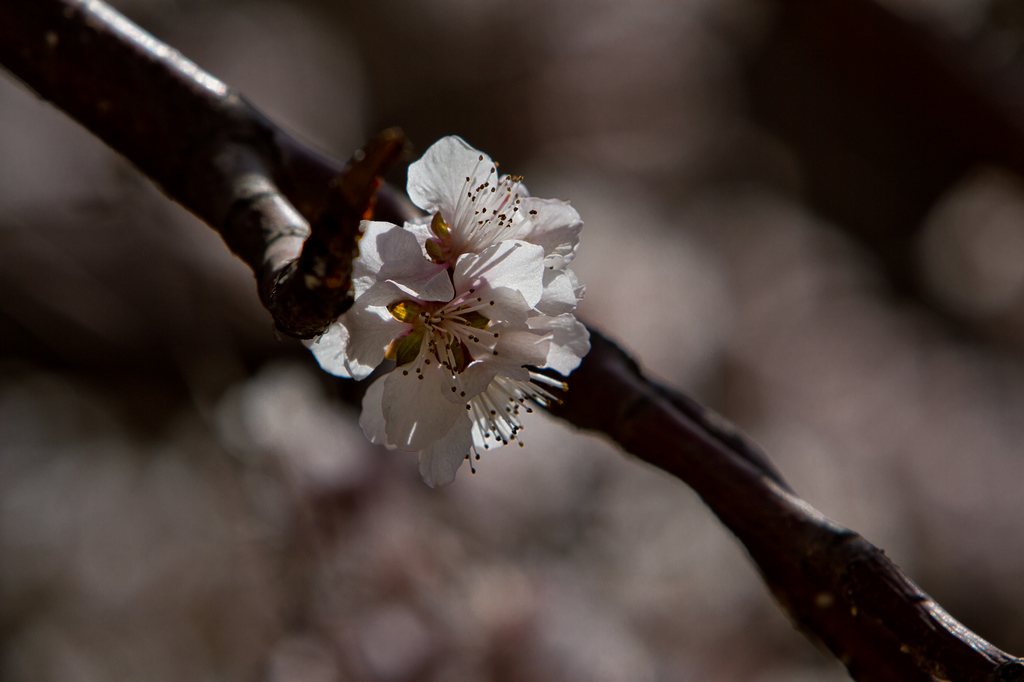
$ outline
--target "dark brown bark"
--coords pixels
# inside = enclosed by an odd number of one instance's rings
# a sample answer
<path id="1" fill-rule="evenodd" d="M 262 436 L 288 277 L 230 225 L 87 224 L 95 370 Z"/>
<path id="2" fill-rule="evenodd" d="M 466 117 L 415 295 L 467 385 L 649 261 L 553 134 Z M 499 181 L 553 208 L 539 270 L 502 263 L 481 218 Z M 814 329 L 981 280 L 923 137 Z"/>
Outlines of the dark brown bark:
<path id="1" fill-rule="evenodd" d="M 794 494 L 755 446 L 715 413 L 644 378 L 635 362 L 602 335 L 592 332 L 592 350 L 572 376 L 563 404 L 551 408 L 552 413 L 579 427 L 606 433 L 633 455 L 672 474 L 692 487 L 731 531 L 743 542 L 772 592 L 802 632 L 826 645 L 848 668 L 853 679 L 878 681 L 947 680 L 977 681 L 1024 679 L 1024 664 L 973 634 L 936 604 L 878 549 L 854 532 L 835 524 Z"/>
<path id="2" fill-rule="evenodd" d="M 133 162 L 169 195 L 209 224 L 256 273 L 261 298 L 285 334 L 311 336 L 343 308 L 355 230 L 372 199 L 380 170 L 395 160 L 403 147 L 400 133 L 384 133 L 346 167 L 304 147 L 225 86 L 100 3 L 69 0 L 5 0 L 0 5 L 0 61 L 10 71 Z M 748 549 L 770 589 L 801 630 L 828 646 L 858 680 L 1024 680 L 1024 663 L 975 636 L 941 609 L 876 548 L 858 535 L 829 521 L 794 493 L 760 450 L 720 417 L 690 399 L 644 379 L 637 365 L 612 343 L 594 331 L 593 349 L 570 379 L 572 389 L 552 412 L 575 426 L 606 433 L 632 454 L 674 475 L 692 487 Z M 401 220 L 410 206 L 386 186 L 378 196 L 377 217 Z"/>
<path id="3" fill-rule="evenodd" d="M 316 335 L 347 308 L 348 271 L 360 221 L 377 189 L 377 176 L 402 153 L 404 141 L 399 131 L 387 131 L 346 167 L 306 147 L 260 113 L 240 95 L 102 3 L 11 0 L 0 4 L 0 61 L 15 76 L 126 157 L 171 197 L 220 233 L 231 250 L 254 269 L 261 299 L 283 333 L 306 339 Z M 386 189 L 379 198 L 381 215 L 393 215 L 403 204 L 394 192 Z"/>

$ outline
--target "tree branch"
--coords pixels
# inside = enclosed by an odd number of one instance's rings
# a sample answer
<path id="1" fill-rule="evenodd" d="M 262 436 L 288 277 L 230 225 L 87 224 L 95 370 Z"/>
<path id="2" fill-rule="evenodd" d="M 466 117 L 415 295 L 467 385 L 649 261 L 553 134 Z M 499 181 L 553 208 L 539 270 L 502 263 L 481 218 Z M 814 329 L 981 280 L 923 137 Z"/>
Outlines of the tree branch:
<path id="1" fill-rule="evenodd" d="M 636 363 L 611 342 L 592 330 L 592 350 L 573 374 L 562 404 L 549 408 L 552 413 L 581 428 L 606 433 L 631 454 L 678 477 L 694 489 L 721 520 L 742 541 L 777 600 L 804 633 L 822 642 L 846 665 L 853 679 L 898 682 L 939 679 L 978 682 L 1024 680 L 1024 662 L 1000 650 L 962 626 L 921 590 L 879 550 L 856 533 L 835 524 L 793 493 L 758 448 L 716 413 L 643 377 Z"/>
<path id="2" fill-rule="evenodd" d="M 346 307 L 347 278 L 359 222 L 371 207 L 381 170 L 396 159 L 404 146 L 400 133 L 387 131 L 345 167 L 311 150 L 280 129 L 236 93 L 96 0 L 5 0 L 0 6 L 0 63 L 126 157 L 168 194 L 220 233 L 230 248 L 254 270 L 261 298 L 284 333 L 311 337 Z M 745 545 L 771 590 L 802 631 L 826 644 L 858 680 L 897 681 L 942 679 L 981 682 L 1024 680 L 1024 663 L 992 646 L 956 622 L 877 549 L 854 532 L 833 523 L 796 496 L 761 451 L 723 419 L 689 398 L 644 379 L 637 365 L 611 342 L 592 330 L 593 349 L 571 378 L 572 389 L 551 412 L 576 426 L 606 433 L 631 453 L 687 482 Z M 410 206 L 393 188 L 380 187 L 375 216 L 397 222 L 410 215 Z"/>
<path id="3" fill-rule="evenodd" d="M 37 93 L 60 108 L 133 163 L 171 197 L 220 233 L 229 247 L 255 271 L 261 299 L 283 333 L 307 339 L 318 334 L 347 307 L 348 272 L 360 222 L 377 188 L 377 177 L 399 157 L 405 143 L 400 131 L 387 131 L 346 167 L 306 147 L 218 80 L 98 0 L 6 0 L 0 4 L 0 63 Z M 387 190 L 378 199 L 381 216 L 393 215 L 405 207 L 395 192 Z"/>

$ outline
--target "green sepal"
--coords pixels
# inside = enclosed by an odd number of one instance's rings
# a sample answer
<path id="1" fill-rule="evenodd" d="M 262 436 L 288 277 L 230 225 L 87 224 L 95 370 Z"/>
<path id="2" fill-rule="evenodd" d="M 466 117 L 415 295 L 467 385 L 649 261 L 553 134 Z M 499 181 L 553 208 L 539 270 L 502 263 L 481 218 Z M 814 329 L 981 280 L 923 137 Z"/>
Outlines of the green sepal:
<path id="1" fill-rule="evenodd" d="M 424 336 L 424 330 L 414 330 L 405 336 L 395 340 L 390 344 L 386 352 L 385 357 L 395 360 L 397 367 L 414 361 L 419 354 Z"/>

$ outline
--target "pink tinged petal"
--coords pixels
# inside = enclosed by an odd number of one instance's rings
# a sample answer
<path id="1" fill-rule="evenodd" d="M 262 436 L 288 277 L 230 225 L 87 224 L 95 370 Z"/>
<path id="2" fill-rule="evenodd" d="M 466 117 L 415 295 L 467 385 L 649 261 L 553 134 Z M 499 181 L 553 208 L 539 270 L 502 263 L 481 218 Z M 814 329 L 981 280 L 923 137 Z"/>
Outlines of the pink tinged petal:
<path id="1" fill-rule="evenodd" d="M 547 269 L 544 274 L 544 290 L 541 300 L 536 306 L 536 310 L 547 315 L 553 316 L 573 312 L 576 308 L 583 289 L 579 284 L 578 280 L 573 272 L 567 269 L 559 270 Z"/>
<path id="2" fill-rule="evenodd" d="M 494 166 L 490 158 L 473 148 L 458 136 L 449 136 L 439 140 L 426 151 L 422 158 L 410 165 L 408 172 L 407 192 L 413 203 L 429 213 L 441 212 L 449 222 L 453 221 L 456 208 L 459 202 L 469 192 L 489 180 L 493 183 L 497 181 L 497 175 L 490 172 Z"/>
<path id="3" fill-rule="evenodd" d="M 529 319 L 530 327 L 538 331 L 546 331 L 551 333 L 550 344 L 546 360 L 543 366 L 553 369 L 566 377 L 578 366 L 582 359 L 590 351 L 589 330 L 572 315 L 567 314 L 554 317 L 541 316 Z"/>
<path id="4" fill-rule="evenodd" d="M 419 469 L 425 483 L 432 488 L 447 485 L 454 481 L 458 469 L 463 463 L 473 444 L 472 423 L 464 409 L 463 413 L 444 437 L 419 452 Z"/>
<path id="5" fill-rule="evenodd" d="M 372 383 L 364 395 L 359 423 L 366 437 L 373 443 L 383 445 L 387 444 L 386 424 L 383 413 L 383 402 L 384 386 L 386 377 L 381 377 Z"/>
<path id="6" fill-rule="evenodd" d="M 521 241 L 507 240 L 493 245 L 478 254 L 465 254 L 459 257 L 453 276 L 456 290 L 462 292 L 474 287 L 479 281 L 484 281 L 491 287 L 495 289 L 506 287 L 520 292 L 529 307 L 533 307 L 539 302 L 543 294 L 544 253 L 542 247 Z"/>
<path id="7" fill-rule="evenodd" d="M 531 198 L 522 200 L 519 212 L 524 213 L 530 219 L 518 226 L 514 234 L 509 235 L 510 238 L 520 239 L 543 247 L 546 257 L 548 266 L 558 269 L 568 264 L 574 257 L 583 223 L 578 213 L 569 203 L 554 199 Z"/>
<path id="8" fill-rule="evenodd" d="M 382 404 L 388 442 L 404 450 L 421 450 L 443 437 L 465 410 L 464 404 L 452 402 L 445 397 L 444 391 L 450 393 L 451 373 L 433 361 L 428 365 L 423 365 L 419 362 L 397 368 L 386 377 Z M 422 374 L 415 372 L 415 366 L 421 366 Z"/>

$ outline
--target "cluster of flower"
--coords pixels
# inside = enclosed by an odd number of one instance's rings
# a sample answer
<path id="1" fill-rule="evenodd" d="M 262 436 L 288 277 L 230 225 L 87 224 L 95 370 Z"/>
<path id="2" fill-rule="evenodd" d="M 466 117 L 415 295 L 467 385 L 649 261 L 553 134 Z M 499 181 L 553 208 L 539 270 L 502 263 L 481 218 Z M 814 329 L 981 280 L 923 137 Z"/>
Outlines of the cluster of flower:
<path id="1" fill-rule="evenodd" d="M 521 414 L 555 399 L 545 387 L 565 388 L 563 383 L 535 370 L 549 368 L 567 376 L 590 349 L 588 330 L 573 315 L 584 289 L 567 266 L 574 256 L 583 222 L 569 203 L 530 197 L 520 178 L 499 175 L 492 160 L 457 137 L 439 139 L 408 171 L 408 192 L 412 201 L 429 214 L 419 225 L 366 221 L 353 271 L 354 305 L 309 346 L 325 371 L 362 380 L 388 359 L 395 367 L 377 378 L 364 395 L 360 424 L 371 442 L 419 453 L 419 468 L 427 485 L 438 486 L 452 482 L 461 463 L 485 449 L 515 441 L 522 426 Z"/>

